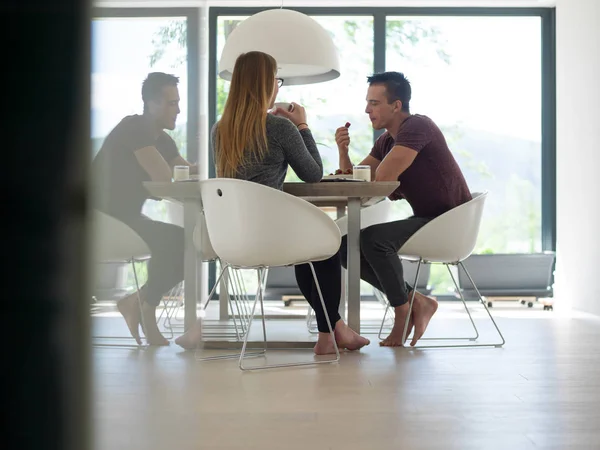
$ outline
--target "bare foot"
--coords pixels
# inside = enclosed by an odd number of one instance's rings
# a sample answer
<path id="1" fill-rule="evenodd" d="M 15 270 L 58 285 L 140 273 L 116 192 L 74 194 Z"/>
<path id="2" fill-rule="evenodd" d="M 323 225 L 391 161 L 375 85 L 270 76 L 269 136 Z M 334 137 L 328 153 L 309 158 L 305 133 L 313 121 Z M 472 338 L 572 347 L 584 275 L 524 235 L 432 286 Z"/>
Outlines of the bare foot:
<path id="1" fill-rule="evenodd" d="M 404 344 L 402 337 L 403 335 L 406 319 L 409 309 L 409 304 L 408 302 L 400 306 L 395 307 L 395 316 L 394 325 L 389 336 L 380 342 L 380 346 L 385 346 L 394 347 L 403 346 Z M 409 325 L 406 336 L 407 337 L 409 336 L 413 326 L 412 316 L 409 321 Z"/>
<path id="2" fill-rule="evenodd" d="M 351 351 L 358 350 L 363 347 L 370 344 L 370 340 L 361 336 L 349 327 L 343 320 L 339 320 L 335 325 L 334 332 L 336 341 L 339 348 L 344 348 Z"/>
<path id="3" fill-rule="evenodd" d="M 156 321 L 156 307 L 144 302 L 142 305 L 142 315 L 144 327 L 144 331 L 148 344 L 154 346 L 164 346 L 169 345 L 169 341 L 163 336 L 158 328 Z"/>
<path id="4" fill-rule="evenodd" d="M 335 354 L 335 347 L 333 338 L 330 333 L 325 333 L 319 332 L 318 339 L 317 343 L 314 348 L 314 353 L 317 355 L 322 355 Z"/>
<path id="5" fill-rule="evenodd" d="M 123 317 L 132 336 L 136 341 L 138 345 L 142 345 L 139 329 L 141 319 L 141 315 L 137 292 L 121 299 L 117 303 L 117 308 Z"/>
<path id="6" fill-rule="evenodd" d="M 201 340 L 202 336 L 202 332 L 201 319 L 198 319 L 194 326 L 182 335 L 175 339 L 175 343 L 181 347 L 189 350 L 197 348 Z"/>
<path id="7" fill-rule="evenodd" d="M 410 344 L 413 347 L 423 335 L 432 317 L 435 313 L 437 311 L 438 305 L 437 301 L 418 292 L 416 292 L 413 307 L 412 317 L 414 322 L 415 332 Z M 408 294 L 412 296 L 412 293 Z"/>

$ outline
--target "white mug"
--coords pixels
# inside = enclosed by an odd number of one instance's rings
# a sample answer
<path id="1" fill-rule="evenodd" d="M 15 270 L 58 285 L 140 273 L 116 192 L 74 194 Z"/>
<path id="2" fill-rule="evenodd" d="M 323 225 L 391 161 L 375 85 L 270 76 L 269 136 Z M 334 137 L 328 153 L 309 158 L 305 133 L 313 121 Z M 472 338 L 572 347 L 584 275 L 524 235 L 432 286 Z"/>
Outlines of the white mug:
<path id="1" fill-rule="evenodd" d="M 284 102 L 276 102 L 278 103 L 274 103 L 274 108 L 279 108 L 289 111 L 287 112 L 292 112 L 294 108 L 294 105 L 290 103 Z"/>
<path id="2" fill-rule="evenodd" d="M 363 180 L 369 182 L 371 181 L 371 167 L 368 165 L 358 165 L 353 167 L 353 179 L 358 179 Z"/>
<path id="3" fill-rule="evenodd" d="M 189 179 L 189 166 L 185 165 L 181 165 L 179 166 L 174 166 L 173 173 L 173 177 L 174 181 L 184 181 Z"/>

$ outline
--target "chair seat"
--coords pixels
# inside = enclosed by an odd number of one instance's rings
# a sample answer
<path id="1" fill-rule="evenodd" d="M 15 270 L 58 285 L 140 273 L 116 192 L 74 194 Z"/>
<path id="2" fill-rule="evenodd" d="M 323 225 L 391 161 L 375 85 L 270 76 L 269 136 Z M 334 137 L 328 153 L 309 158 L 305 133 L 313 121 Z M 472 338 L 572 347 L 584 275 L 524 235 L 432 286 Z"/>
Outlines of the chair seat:
<path id="1" fill-rule="evenodd" d="M 125 262 L 133 259 L 142 260 L 150 258 L 150 249 L 144 240 L 132 229 L 126 224 L 107 214 L 94 209 L 93 216 L 93 222 L 94 236 L 92 252 L 96 261 L 105 263 L 114 262 Z"/>
<path id="2" fill-rule="evenodd" d="M 274 252 L 270 252 L 266 251 L 261 254 L 257 254 L 251 258 L 247 257 L 236 261 L 237 258 L 230 258 L 228 262 L 234 267 L 242 268 L 273 267 L 290 266 L 326 260 L 336 253 L 339 248 L 331 247 L 325 250 L 321 247 L 316 249 L 306 249 L 303 253 L 293 250 L 280 249 Z"/>
<path id="3" fill-rule="evenodd" d="M 471 200 L 450 210 L 427 223 L 409 238 L 403 246 L 399 249 L 398 254 L 404 259 L 450 264 L 454 264 L 464 260 L 472 253 L 475 248 L 485 201 L 487 197 L 487 192 L 473 193 Z"/>
<path id="4" fill-rule="evenodd" d="M 361 219 L 360 226 L 361 230 L 362 230 L 374 225 L 390 222 L 398 219 L 393 215 L 392 203 L 393 202 L 386 198 L 385 199 L 371 206 L 361 209 L 360 215 Z M 347 235 L 348 220 L 347 216 L 343 216 L 335 221 L 339 228 L 342 235 Z"/>

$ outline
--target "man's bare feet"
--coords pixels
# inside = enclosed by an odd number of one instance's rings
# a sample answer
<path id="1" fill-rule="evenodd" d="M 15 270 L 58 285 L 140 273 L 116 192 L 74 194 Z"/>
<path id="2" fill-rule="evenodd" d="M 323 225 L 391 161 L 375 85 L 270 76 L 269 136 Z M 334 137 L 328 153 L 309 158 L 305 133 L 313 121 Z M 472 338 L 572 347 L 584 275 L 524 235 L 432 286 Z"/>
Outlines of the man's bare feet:
<path id="1" fill-rule="evenodd" d="M 432 298 L 426 296 L 416 291 L 412 314 L 412 318 L 414 322 L 415 332 L 410 344 L 413 347 L 423 335 L 432 317 L 438 309 L 438 302 Z M 409 295 L 412 295 L 412 291 Z"/>
<path id="2" fill-rule="evenodd" d="M 192 328 L 187 331 L 182 335 L 175 339 L 175 343 L 181 347 L 185 349 L 190 350 L 197 348 L 201 340 L 202 336 L 202 332 L 201 319 L 198 319 Z"/>
<path id="3" fill-rule="evenodd" d="M 358 350 L 363 347 L 370 344 L 370 340 L 361 336 L 353 330 L 342 320 L 338 320 L 335 325 L 334 330 L 335 337 L 338 347 L 353 351 L 354 350 Z"/>
<path id="4" fill-rule="evenodd" d="M 403 346 L 404 344 L 402 337 L 405 325 L 406 319 L 409 309 L 409 302 L 395 308 L 395 316 L 394 325 L 388 337 L 380 342 L 380 346 L 385 346 L 394 347 Z M 409 320 L 409 326 L 406 337 L 408 337 L 413 327 L 412 323 L 413 321 L 411 316 L 411 320 Z"/>
<path id="5" fill-rule="evenodd" d="M 132 336 L 136 341 L 138 345 L 142 345 L 139 329 L 141 319 L 141 315 L 139 302 L 137 292 L 135 292 L 122 299 L 117 302 L 117 308 L 123 317 Z"/>
<path id="6" fill-rule="evenodd" d="M 156 321 L 156 306 L 152 306 L 145 302 L 142 305 L 142 316 L 144 327 L 144 331 L 148 344 L 154 346 L 164 346 L 169 345 L 169 341 L 163 336 L 158 328 Z"/>

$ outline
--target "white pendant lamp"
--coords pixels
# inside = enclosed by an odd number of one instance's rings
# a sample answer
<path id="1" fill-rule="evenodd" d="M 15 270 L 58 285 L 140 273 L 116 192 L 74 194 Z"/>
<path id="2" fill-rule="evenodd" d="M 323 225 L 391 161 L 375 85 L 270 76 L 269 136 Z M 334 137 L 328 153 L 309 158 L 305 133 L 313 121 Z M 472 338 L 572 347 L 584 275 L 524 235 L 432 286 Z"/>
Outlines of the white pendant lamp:
<path id="1" fill-rule="evenodd" d="M 299 12 L 286 9 L 273 9 L 258 13 L 241 22 L 228 37 L 219 62 L 219 74 L 223 79 L 230 80 L 236 59 L 240 54 L 252 51 L 261 51 L 274 57 L 278 65 L 278 77 L 283 78 L 285 85 L 299 85 L 323 82 L 337 78 L 340 74 L 339 61 L 337 50 L 328 32 L 315 20 Z"/>

